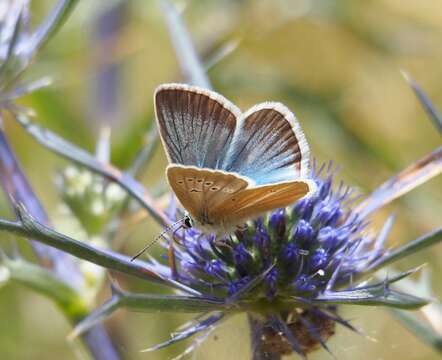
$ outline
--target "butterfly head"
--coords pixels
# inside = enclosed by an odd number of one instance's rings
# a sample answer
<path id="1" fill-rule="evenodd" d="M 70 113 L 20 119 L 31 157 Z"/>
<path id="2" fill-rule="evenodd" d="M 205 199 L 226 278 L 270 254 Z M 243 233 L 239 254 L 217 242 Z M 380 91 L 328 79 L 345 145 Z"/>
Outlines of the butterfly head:
<path id="1" fill-rule="evenodd" d="M 182 220 L 182 224 L 185 229 L 189 229 L 193 227 L 194 227 L 194 221 L 192 217 L 188 214 L 186 214 Z"/>

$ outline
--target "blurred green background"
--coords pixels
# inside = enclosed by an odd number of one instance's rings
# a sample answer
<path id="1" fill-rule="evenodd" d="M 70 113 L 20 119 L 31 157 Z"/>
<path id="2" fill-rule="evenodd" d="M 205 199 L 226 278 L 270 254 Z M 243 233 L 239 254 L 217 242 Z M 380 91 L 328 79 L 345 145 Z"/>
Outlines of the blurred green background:
<path id="1" fill-rule="evenodd" d="M 339 177 L 367 194 L 389 177 L 440 145 L 441 138 L 427 117 L 400 72 L 405 69 L 426 91 L 437 107 L 442 108 L 442 7 L 439 0 L 329 0 L 325 1 L 303 0 L 190 0 L 177 1 L 199 52 L 208 65 L 222 49 L 230 51 L 210 68 L 208 73 L 215 89 L 245 110 L 257 102 L 269 100 L 281 101 L 295 112 L 308 138 L 314 157 L 321 161 L 332 160 L 342 167 Z M 34 79 L 48 75 L 54 79 L 54 85 L 22 99 L 21 103 L 37 110 L 39 123 L 93 152 L 100 126 L 110 123 L 112 130 L 112 162 L 123 168 L 127 168 L 143 144 L 153 116 L 152 95 L 157 84 L 182 80 L 177 60 L 157 2 L 142 0 L 123 1 L 111 18 L 105 16 L 116 1 L 81 1 L 68 22 L 44 50 L 25 78 Z M 13 284 L 0 289 L 0 359 L 80 359 L 87 358 L 77 345 L 66 340 L 70 325 L 49 300 Z M 416 339 L 382 308 L 342 308 L 342 314 L 368 335 L 361 336 L 339 327 L 329 344 L 337 359 L 436 359 L 439 355 Z M 377 230 L 391 212 L 397 214 L 397 221 L 390 236 L 389 246 L 404 243 L 441 225 L 442 209 L 442 182 L 440 176 L 385 208 L 373 218 L 372 229 Z M 106 324 L 126 359 L 168 359 L 184 350 L 181 345 L 152 354 L 138 351 L 165 339 L 187 316 L 130 313 L 121 310 Z M 37 193 L 41 198 L 59 230 L 69 233 L 54 183 L 55 172 L 67 164 L 38 145 L 13 122 L 7 120 L 5 124 L 7 133 Z M 224 324 L 196 354 L 196 359 L 217 359 L 240 358 L 248 353 L 246 322 L 243 318 Z M 431 269 L 435 294 L 441 294 L 442 250 L 440 246 L 400 262 L 400 268 L 404 269 L 424 263 Z M 126 231 L 118 250 L 132 254 L 160 231 L 154 223 L 146 221 Z M 164 183 L 165 155 L 158 146 L 152 161 L 142 174 L 142 182 L 151 188 Z M 36 24 L 55 1 L 33 1 Z M 122 285 L 136 290 L 160 291 L 146 284 L 121 277 Z M 330 355 L 320 349 L 310 359 L 330 359 Z M 11 216 L 3 197 L 0 204 L 2 216 Z M 111 27 L 111 37 L 102 36 L 102 30 Z M 105 289 L 99 297 L 99 303 L 109 295 Z M 157 248 L 152 252 L 160 255 L 162 251 Z M 22 252 L 30 254 L 25 245 Z"/>

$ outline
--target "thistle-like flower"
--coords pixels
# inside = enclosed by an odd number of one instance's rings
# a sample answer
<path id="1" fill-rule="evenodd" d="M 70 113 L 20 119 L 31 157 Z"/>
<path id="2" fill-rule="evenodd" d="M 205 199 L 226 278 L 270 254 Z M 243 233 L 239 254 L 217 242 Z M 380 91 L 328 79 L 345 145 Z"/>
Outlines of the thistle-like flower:
<path id="1" fill-rule="evenodd" d="M 196 340 L 183 354 L 189 353 L 221 322 L 240 312 L 249 316 L 253 331 L 254 351 L 260 354 L 272 354 L 278 356 L 294 352 L 304 356 L 319 346 L 328 350 L 327 339 L 334 334 L 336 323 L 355 331 L 354 326 L 339 316 L 338 305 L 381 305 L 402 308 L 417 308 L 426 304 L 428 300 L 394 290 L 391 284 L 413 273 L 415 269 L 375 283 L 365 281 L 374 271 L 409 254 L 440 240 L 440 229 L 398 249 L 388 250 L 383 246 L 393 221 L 390 217 L 377 236 L 367 229 L 368 215 L 398 196 L 440 172 L 442 149 L 438 149 L 384 184 L 367 199 L 355 205 L 358 196 L 344 184 L 334 185 L 335 172 L 332 165 L 318 167 L 314 164 L 311 175 L 318 187 L 316 194 L 285 209 L 278 209 L 264 217 L 256 219 L 230 236 L 219 237 L 201 232 L 194 228 L 169 232 L 161 243 L 168 253 L 161 262 L 150 256 L 148 260 L 131 262 L 119 256 L 117 268 L 167 285 L 178 291 L 179 295 L 166 296 L 150 294 L 135 294 L 124 291 L 113 283 L 113 297 L 78 325 L 74 334 L 82 333 L 120 307 L 166 311 L 200 313 L 198 317 L 183 327 L 168 340 L 146 350 L 156 350 L 198 334 Z M 27 120 L 21 124 L 40 142 L 62 155 L 70 158 L 117 182 L 166 225 L 181 219 L 184 214 L 173 199 L 166 213 L 158 213 L 152 202 L 136 181 L 106 165 L 101 165 L 72 145 Z M 68 238 L 47 229 L 41 230 L 31 224 L 35 222 L 22 212 L 22 222 L 45 237 Z M 111 260 L 106 252 L 106 265 Z"/>
<path id="2" fill-rule="evenodd" d="M 104 266 L 168 286 L 178 291 L 178 295 L 136 294 L 122 290 L 114 283 L 112 298 L 77 325 L 74 335 L 82 333 L 121 307 L 159 311 L 188 312 L 200 314 L 194 320 L 184 326 L 168 340 L 146 350 L 153 351 L 196 335 L 196 339 L 184 354 L 190 353 L 222 321 L 226 321 L 232 314 L 243 313 L 249 316 L 253 331 L 254 350 L 259 354 L 272 354 L 278 356 L 294 352 L 304 356 L 319 346 L 328 350 L 327 340 L 334 332 L 336 323 L 355 331 L 353 326 L 339 316 L 339 305 L 380 305 L 408 309 L 419 308 L 429 301 L 397 290 L 390 285 L 413 273 L 414 269 L 377 282 L 367 282 L 367 277 L 382 267 L 441 240 L 441 228 L 398 249 L 388 250 L 383 246 L 393 221 L 389 219 L 376 237 L 368 227 L 368 215 L 442 171 L 442 147 L 434 151 L 386 182 L 367 198 L 355 204 L 357 197 L 352 190 L 342 184 L 334 185 L 335 172 L 332 166 L 314 166 L 310 175 L 319 188 L 316 194 L 285 209 L 280 209 L 249 223 L 248 227 L 223 237 L 203 233 L 194 228 L 166 232 L 162 245 L 167 251 L 161 262 L 150 256 L 147 261 L 131 261 L 129 257 L 93 249 L 39 224 L 23 210 L 18 209 L 21 235 L 31 236 Z M 90 154 L 36 124 L 22 114 L 16 119 L 37 141 L 57 153 L 72 160 L 117 183 L 145 208 L 164 228 L 183 217 L 183 212 L 172 198 L 171 204 L 165 212 L 142 186 L 129 175 L 106 163 L 102 163 Z"/>
<path id="3" fill-rule="evenodd" d="M 376 237 L 364 231 L 367 225 L 367 219 L 351 209 L 358 196 L 341 182 L 338 187 L 333 186 L 334 174 L 332 163 L 327 166 L 314 166 L 311 176 L 319 186 L 316 194 L 300 201 L 289 208 L 277 210 L 248 224 L 246 230 L 239 230 L 230 236 L 221 238 L 203 233 L 194 228 L 175 233 L 173 240 L 176 244 L 172 264 L 172 273 L 175 279 L 197 291 L 205 298 L 220 300 L 229 308 L 248 313 L 254 321 L 261 322 L 260 350 L 265 353 L 285 355 L 294 351 L 303 356 L 321 345 L 328 350 L 326 340 L 334 334 L 335 322 L 354 330 L 352 326 L 340 317 L 334 304 L 350 302 L 370 302 L 387 305 L 420 306 L 426 301 L 389 290 L 389 284 L 398 279 L 387 279 L 381 284 L 357 285 L 357 280 L 363 277 L 365 272 L 376 266 L 386 252 L 383 246 L 387 231 Z M 218 313 L 210 321 L 200 322 L 193 328 L 201 331 L 225 317 Z M 173 204 L 168 212 L 173 222 L 182 217 L 182 211 Z M 181 339 L 176 337 L 149 350 L 157 349 Z M 166 249 L 170 246 L 171 239 L 162 243 Z"/>
<path id="4" fill-rule="evenodd" d="M 62 171 L 57 178 L 57 182 L 58 188 L 65 203 L 78 220 L 89 235 L 98 235 L 102 233 L 106 225 L 110 223 L 112 219 L 121 207 L 126 195 L 119 186 L 113 183 L 107 183 L 103 178 L 96 175 L 87 170 L 76 168 L 78 167 L 70 166 Z"/>
<path id="5" fill-rule="evenodd" d="M 232 314 L 243 313 L 249 316 L 252 332 L 254 359 L 274 358 L 295 352 L 304 357 L 320 345 L 328 351 L 327 339 L 334 334 L 336 324 L 355 330 L 352 325 L 339 315 L 339 305 L 382 305 L 403 308 L 417 308 L 426 304 L 427 300 L 394 290 L 390 285 L 415 271 L 409 271 L 376 283 L 364 282 L 374 271 L 413 252 L 437 242 L 442 238 L 441 228 L 396 250 L 385 250 L 384 243 L 392 223 L 390 218 L 376 237 L 367 230 L 368 216 L 375 210 L 442 171 L 442 147 L 383 185 L 365 201 L 355 205 L 356 196 L 350 188 L 334 184 L 335 173 L 332 166 L 314 166 L 310 175 L 319 188 L 316 194 L 284 209 L 278 209 L 264 217 L 256 219 L 229 236 L 219 237 L 192 229 L 169 232 L 162 243 L 168 254 L 160 261 L 150 257 L 145 261 L 131 262 L 129 257 L 90 243 L 79 242 L 55 231 L 34 216 L 26 204 L 17 207 L 17 222 L 0 219 L 0 229 L 42 242 L 108 268 L 168 286 L 179 293 L 173 295 L 135 294 L 122 290 L 113 283 L 113 297 L 78 324 L 75 334 L 83 333 L 121 307 L 159 311 L 198 313 L 197 317 L 172 335 L 170 339 L 146 350 L 153 351 L 196 335 L 196 340 L 183 354 L 189 353 L 220 323 L 229 319 Z M 20 124 L 38 141 L 53 151 L 120 185 L 131 197 L 137 201 L 165 228 L 183 217 L 183 213 L 172 200 L 168 211 L 163 211 L 154 198 L 132 177 L 34 123 L 23 113 L 12 107 Z M 28 1 L 16 1 L 7 15 L 10 31 L 0 37 L 1 76 L 9 73 L 7 79 L 15 80 L 50 33 L 48 25 L 42 26 L 34 34 L 24 31 Z M 99 215 L 99 228 L 114 215 L 114 206 L 120 206 L 121 197 L 109 199 L 105 191 L 89 186 L 80 191 L 75 183 L 69 184 L 69 174 L 65 172 L 63 194 L 72 211 L 93 234 L 98 230 L 87 225 L 93 215 Z M 0 102 L 3 107 L 11 106 L 10 100 L 30 89 L 15 86 L 0 88 Z M 179 35 L 185 34 L 175 15 L 164 3 L 167 16 L 180 26 L 170 27 Z M 102 202 L 98 210 L 83 200 L 91 194 Z M 61 1 L 55 13 L 59 15 L 74 1 Z M 194 78 L 205 86 L 205 77 L 201 71 Z M 104 201 L 109 201 L 108 212 L 102 212 Z M 10 273 L 2 273 L 0 278 L 7 279 Z M 180 36 L 181 41 L 189 42 L 189 38 Z M 11 83 L 1 78 L 2 85 Z M 197 61 L 187 62 L 194 65 Z"/>

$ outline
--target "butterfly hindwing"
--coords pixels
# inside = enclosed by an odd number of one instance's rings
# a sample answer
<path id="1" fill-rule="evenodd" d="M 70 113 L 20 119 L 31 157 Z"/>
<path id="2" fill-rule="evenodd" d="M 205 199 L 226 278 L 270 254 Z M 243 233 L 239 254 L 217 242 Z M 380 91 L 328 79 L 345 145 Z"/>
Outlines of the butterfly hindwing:
<path id="1" fill-rule="evenodd" d="M 181 203 L 197 221 L 203 224 L 236 224 L 276 208 L 288 206 L 309 193 L 315 186 L 311 180 L 301 180 L 283 183 L 260 186 L 255 186 L 247 179 L 233 173 L 178 165 L 169 165 L 167 169 L 168 181 Z"/>
<path id="2" fill-rule="evenodd" d="M 297 122 L 292 112 L 280 103 L 266 102 L 255 106 L 242 115 L 229 150 L 223 164 L 223 170 L 234 172 L 252 179 L 259 185 L 293 180 L 307 176 L 309 151 L 304 135 Z"/>
<path id="3" fill-rule="evenodd" d="M 217 169 L 229 146 L 235 130 L 237 119 L 240 115 L 239 109 L 222 96 L 210 91 L 182 84 L 164 84 L 157 88 L 155 95 L 155 108 L 158 125 L 163 143 L 171 163 Z"/>
<path id="4" fill-rule="evenodd" d="M 166 170 L 168 181 L 182 205 L 187 209 L 192 216 L 201 222 L 213 222 L 209 215 L 212 208 L 214 208 L 228 201 L 233 196 L 249 186 L 249 182 L 245 179 L 235 175 L 209 169 L 200 169 L 193 167 L 172 164 L 168 166 Z"/>
<path id="5" fill-rule="evenodd" d="M 312 192 L 316 187 L 313 181 L 309 180 L 299 180 L 290 182 L 275 184 L 252 187 L 247 188 L 240 191 L 233 195 L 229 200 L 215 206 L 210 210 L 210 217 L 217 219 L 221 219 L 225 223 L 235 223 L 238 219 L 244 221 L 277 208 L 286 207 Z"/>

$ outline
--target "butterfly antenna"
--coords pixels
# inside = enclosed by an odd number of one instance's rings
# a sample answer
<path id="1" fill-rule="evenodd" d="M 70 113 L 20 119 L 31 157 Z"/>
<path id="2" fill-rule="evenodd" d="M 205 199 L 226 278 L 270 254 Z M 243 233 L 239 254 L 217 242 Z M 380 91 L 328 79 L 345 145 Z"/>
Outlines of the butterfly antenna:
<path id="1" fill-rule="evenodd" d="M 185 216 L 164 229 L 159 235 L 150 242 L 135 255 L 131 258 L 131 262 L 138 258 L 140 256 L 152 246 L 162 237 L 167 233 L 173 230 L 174 230 L 176 225 L 185 222 L 188 217 L 186 216 Z"/>

